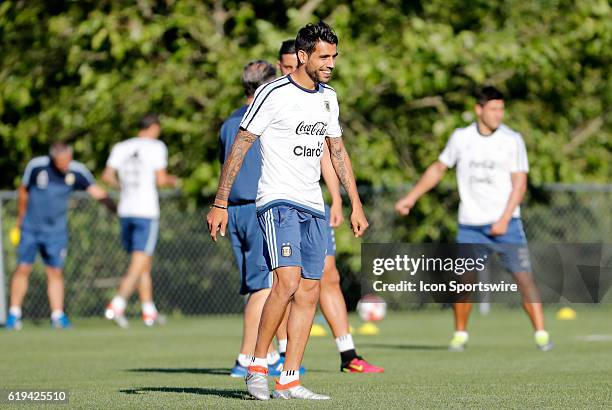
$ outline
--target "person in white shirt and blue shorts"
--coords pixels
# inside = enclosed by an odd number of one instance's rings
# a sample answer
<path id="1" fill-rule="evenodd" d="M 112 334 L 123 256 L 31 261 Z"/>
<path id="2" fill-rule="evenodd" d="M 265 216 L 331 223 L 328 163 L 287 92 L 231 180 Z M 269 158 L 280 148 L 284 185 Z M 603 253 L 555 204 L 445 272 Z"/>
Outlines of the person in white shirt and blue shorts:
<path id="1" fill-rule="evenodd" d="M 457 182 L 460 198 L 457 242 L 461 244 L 472 244 L 472 251 L 481 250 L 486 254 L 494 252 L 499 255 L 502 263 L 513 275 L 523 295 L 523 305 L 533 325 L 536 345 L 542 351 L 550 350 L 553 346 L 548 333 L 545 329 L 542 307 L 537 288 L 533 280 L 526 238 L 520 217 L 520 206 L 527 188 L 528 159 L 522 136 L 502 123 L 505 107 L 503 94 L 494 87 L 488 86 L 479 90 L 475 109 L 477 121 L 469 126 L 455 130 L 437 161 L 432 164 L 410 192 L 396 203 L 396 211 L 403 215 L 407 215 L 420 197 L 439 183 L 448 168 L 456 167 Z M 453 351 L 463 351 L 468 343 L 467 323 L 472 303 L 454 303 L 455 332 L 448 348 Z"/>
<path id="2" fill-rule="evenodd" d="M 158 236 L 160 211 L 157 187 L 176 187 L 177 178 L 166 173 L 168 157 L 166 145 L 159 138 L 161 131 L 160 120 L 156 114 L 148 114 L 140 120 L 140 129 L 137 136 L 116 144 L 112 149 L 102 179 L 111 186 L 120 188 L 120 199 L 118 208 L 121 230 L 121 243 L 131 259 L 128 269 L 121 281 L 118 291 L 105 310 L 105 317 L 116 322 L 122 328 L 129 327 L 124 313 L 129 297 L 138 287 L 142 308 L 142 318 L 145 325 L 151 326 L 159 322 L 160 317 L 153 301 L 152 281 L 151 277 L 152 259 Z"/>
<path id="3" fill-rule="evenodd" d="M 254 356 L 246 377 L 247 391 L 258 400 L 268 400 L 270 396 L 267 380 L 267 351 L 289 304 L 291 309 L 288 324 L 288 343 L 283 370 L 273 393 L 274 398 L 323 400 L 330 397 L 315 393 L 300 385 L 299 371 L 319 297 L 319 280 L 322 276 L 327 246 L 327 226 L 322 193 L 319 184 L 324 144 L 328 146 L 334 168 L 351 201 L 353 211 L 351 219 L 354 234 L 360 237 L 368 226 L 357 190 L 350 160 L 341 138 L 342 131 L 339 124 L 339 108 L 335 90 L 327 85 L 335 65 L 338 39 L 329 26 L 322 22 L 316 25 L 310 24 L 298 31 L 295 45 L 299 66 L 295 72 L 262 86 L 256 91 L 253 102 L 243 117 L 238 134 L 223 168 L 215 201 L 207 219 L 212 239 L 216 241 L 218 231 L 224 236 L 228 221 L 227 204 L 232 185 L 248 149 L 259 138 L 262 157 L 262 174 L 259 180 L 256 204 L 260 226 L 264 234 L 266 259 L 270 269 L 274 271 L 274 282 L 262 313 Z"/>

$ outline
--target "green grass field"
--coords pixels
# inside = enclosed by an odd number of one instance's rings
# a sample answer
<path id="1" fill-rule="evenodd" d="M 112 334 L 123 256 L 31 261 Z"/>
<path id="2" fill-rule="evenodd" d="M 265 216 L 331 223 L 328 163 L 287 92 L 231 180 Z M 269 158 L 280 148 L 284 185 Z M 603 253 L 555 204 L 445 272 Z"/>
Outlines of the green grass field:
<path id="1" fill-rule="evenodd" d="M 612 406 L 612 309 L 583 307 L 574 321 L 556 321 L 553 309 L 547 311 L 548 326 L 557 346 L 555 350 L 543 354 L 535 349 L 528 320 L 522 311 L 497 308 L 488 316 L 473 315 L 470 347 L 464 354 L 445 351 L 451 332 L 451 312 L 432 309 L 420 312 L 391 313 L 380 325 L 382 331 L 379 336 L 354 336 L 358 351 L 375 363 L 386 367 L 386 373 L 379 375 L 342 374 L 338 371 L 339 359 L 331 337 L 311 338 L 304 362 L 308 370 L 302 380 L 308 387 L 332 396 L 332 402 L 257 402 L 246 398 L 243 380 L 230 378 L 228 374 L 239 346 L 241 326 L 237 316 L 172 319 L 163 327 L 151 329 L 134 320 L 131 330 L 123 331 L 99 319 L 76 320 L 74 330 L 53 332 L 47 325 L 26 322 L 22 332 L 0 332 L 0 389 L 69 389 L 71 408 L 249 408 L 253 407 L 418 408 L 601 408 Z M 584 341 L 588 335 L 608 335 L 599 341 Z M 359 325 L 358 319 L 351 317 L 352 324 Z"/>

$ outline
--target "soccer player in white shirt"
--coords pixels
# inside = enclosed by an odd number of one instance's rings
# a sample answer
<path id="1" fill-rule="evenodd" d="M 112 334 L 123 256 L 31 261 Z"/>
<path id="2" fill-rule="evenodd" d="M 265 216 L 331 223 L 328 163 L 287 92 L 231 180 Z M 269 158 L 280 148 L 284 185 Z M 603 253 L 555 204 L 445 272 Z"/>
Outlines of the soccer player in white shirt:
<path id="1" fill-rule="evenodd" d="M 159 221 L 159 204 L 157 187 L 176 187 L 178 179 L 174 176 L 167 173 L 167 149 L 164 143 L 158 139 L 162 130 L 158 115 L 150 114 L 141 119 L 138 136 L 116 144 L 112 149 L 102 179 L 113 187 L 120 187 L 120 198 L 118 209 L 121 225 L 121 237 L 124 248 L 131 256 L 130 264 L 121 282 L 116 295 L 109 304 L 105 312 L 106 319 L 113 320 L 121 327 L 129 327 L 124 312 L 128 300 L 137 286 L 142 305 L 142 319 L 147 326 L 153 326 L 159 319 L 157 309 L 153 301 L 151 272 L 152 264 L 152 257 L 157 240 Z"/>
<path id="2" fill-rule="evenodd" d="M 326 249 L 325 211 L 319 182 L 321 174 L 320 164 L 324 143 L 329 147 L 334 168 L 352 203 L 351 222 L 354 234 L 361 237 L 368 225 L 357 190 L 350 160 L 341 138 L 341 129 L 338 122 L 339 110 L 335 91 L 326 85 L 335 66 L 338 39 L 329 26 L 321 22 L 316 25 L 309 24 L 299 31 L 296 40 L 298 69 L 293 73 L 260 87 L 257 91 L 253 102 L 244 117 L 230 154 L 223 168 L 215 201 L 207 219 L 212 239 L 216 241 L 218 231 L 224 237 L 228 219 L 227 199 L 246 152 L 256 139 L 260 137 L 262 157 L 262 175 L 259 181 L 256 205 L 266 244 L 266 258 L 274 274 L 274 284 L 263 310 L 253 361 L 246 378 L 247 388 L 250 394 L 263 401 L 270 398 L 267 380 L 267 350 L 289 304 L 291 308 L 288 324 L 288 343 L 284 369 L 273 393 L 276 398 L 326 399 L 330 397 L 314 393 L 299 384 L 299 370 L 319 296 L 319 281 L 323 271 Z"/>
<path id="3" fill-rule="evenodd" d="M 340 275 L 336 263 L 336 250 L 334 228 L 340 226 L 343 221 L 342 208 L 342 200 L 339 183 L 330 159 L 329 150 L 325 149 L 321 164 L 322 175 L 332 198 L 330 207 L 326 206 L 327 234 L 327 252 L 325 260 L 324 270 L 321 282 L 319 303 L 323 314 L 330 327 L 340 355 L 340 371 L 348 373 L 379 373 L 384 372 L 384 368 L 373 365 L 357 354 L 348 323 L 348 315 L 345 300 L 340 285 Z M 277 64 L 282 74 L 286 75 L 294 72 L 297 67 L 297 56 L 295 52 L 295 40 L 287 40 L 282 43 Z M 276 334 L 282 359 L 280 366 L 284 365 L 284 357 L 286 349 L 288 311 L 285 316 Z M 313 324 L 313 331 L 317 325 L 322 329 L 321 325 Z"/>
<path id="4" fill-rule="evenodd" d="M 523 295 L 523 305 L 530 318 L 535 331 L 534 337 L 537 347 L 542 351 L 550 350 L 553 346 L 548 333 L 544 328 L 544 319 L 538 291 L 531 274 L 531 267 L 528 257 L 521 257 L 521 248 L 526 247 L 527 242 L 520 218 L 520 205 L 526 192 L 528 167 L 527 156 L 522 136 L 502 123 L 505 108 L 503 94 L 494 87 L 488 86 L 479 91 L 475 108 L 477 122 L 454 131 L 438 160 L 431 165 L 410 192 L 396 203 L 395 210 L 402 215 L 407 215 L 420 197 L 436 186 L 450 167 L 457 166 L 457 181 L 460 197 L 458 243 L 477 244 L 504 244 L 497 247 L 503 264 L 514 276 Z M 455 303 L 453 307 L 455 316 L 455 333 L 448 348 L 454 351 L 463 351 L 468 342 L 467 323 L 472 303 Z"/>

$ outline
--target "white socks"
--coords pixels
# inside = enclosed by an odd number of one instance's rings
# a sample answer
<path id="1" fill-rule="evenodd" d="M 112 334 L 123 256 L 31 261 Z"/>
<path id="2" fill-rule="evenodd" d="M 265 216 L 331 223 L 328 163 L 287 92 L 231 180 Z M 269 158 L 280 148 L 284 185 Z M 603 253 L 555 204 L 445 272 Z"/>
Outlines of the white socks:
<path id="1" fill-rule="evenodd" d="M 60 319 L 64 314 L 63 310 L 55 309 L 57 310 L 53 310 L 51 314 L 51 320 L 55 321 Z"/>
<path id="2" fill-rule="evenodd" d="M 237 360 L 240 365 L 244 367 L 248 367 L 251 363 L 252 356 L 244 354 L 239 354 Z"/>
<path id="3" fill-rule="evenodd" d="M 122 297 L 117 295 L 111 301 L 111 305 L 113 309 L 114 310 L 118 312 L 123 312 L 125 309 L 127 304 L 126 300 Z"/>
<path id="4" fill-rule="evenodd" d="M 237 360 L 240 365 L 244 367 L 248 367 L 251 365 L 259 366 L 263 366 L 261 360 L 265 360 L 265 367 L 275 364 L 280 358 L 278 351 L 274 351 L 266 355 L 268 356 L 264 359 L 256 359 L 257 363 L 254 362 L 255 358 L 253 356 L 245 354 L 239 354 Z"/>
<path id="5" fill-rule="evenodd" d="M 339 337 L 335 339 L 336 344 L 339 352 L 342 352 L 355 349 L 354 343 L 352 337 L 351 333 L 344 335 Z"/>
<path id="6" fill-rule="evenodd" d="M 270 352 L 267 355 L 267 361 L 268 365 L 271 365 L 276 363 L 280 359 L 280 355 L 278 351 L 274 350 L 276 351 Z"/>
<path id="7" fill-rule="evenodd" d="M 281 339 L 283 340 L 278 340 L 278 345 L 279 351 L 282 355 L 282 353 L 286 353 L 287 345 L 287 339 Z"/>
<path id="8" fill-rule="evenodd" d="M 280 377 L 279 384 L 284 385 L 299 380 L 299 370 L 291 370 L 285 371 L 283 370 Z"/>
<path id="9" fill-rule="evenodd" d="M 21 318 L 22 314 L 22 310 L 20 306 L 11 306 L 9 310 L 9 313 L 19 318 Z"/>
<path id="10" fill-rule="evenodd" d="M 251 361 L 250 366 L 255 366 L 262 367 L 267 369 L 268 367 L 267 359 L 266 357 L 262 358 L 252 357 Z"/>
<path id="11" fill-rule="evenodd" d="M 466 342 L 468 341 L 469 337 L 468 332 L 466 331 L 455 331 L 454 333 L 454 337 L 460 338 L 460 339 L 465 341 Z"/>
<path id="12" fill-rule="evenodd" d="M 152 302 L 145 302 L 143 303 L 142 304 L 142 313 L 146 315 L 150 315 L 152 316 L 156 315 L 158 311 L 157 310 L 155 304 Z"/>

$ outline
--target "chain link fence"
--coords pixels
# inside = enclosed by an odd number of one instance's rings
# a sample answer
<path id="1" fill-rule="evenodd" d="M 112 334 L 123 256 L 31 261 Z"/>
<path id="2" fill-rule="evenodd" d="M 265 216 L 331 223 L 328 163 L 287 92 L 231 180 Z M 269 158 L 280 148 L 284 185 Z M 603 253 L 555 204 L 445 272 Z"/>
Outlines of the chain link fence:
<path id="1" fill-rule="evenodd" d="M 160 233 L 153 266 L 154 299 L 160 311 L 170 315 L 191 315 L 236 313 L 241 311 L 244 299 L 238 294 L 240 278 L 228 238 L 215 244 L 210 240 L 203 215 L 207 211 L 178 194 L 166 194 L 161 197 Z M 106 304 L 113 295 L 130 260 L 121 247 L 118 219 L 86 195 L 75 195 L 71 200 L 69 211 L 69 246 L 65 269 L 66 309 L 71 316 L 102 316 Z M 576 242 L 609 242 L 612 237 L 612 185 L 552 185 L 531 188 L 523 207 L 522 218 L 530 242 L 549 243 Z M 362 241 L 373 243 L 398 242 L 453 242 L 456 228 L 457 193 L 450 187 L 437 189 L 421 201 L 408 218 L 398 218 L 393 209 L 395 201 L 408 190 L 408 186 L 391 189 L 360 188 L 361 195 L 371 227 Z M 355 240 L 346 222 L 336 233 L 338 267 L 342 275 L 342 287 L 350 310 L 359 298 L 360 241 Z M 16 196 L 14 192 L 0 192 L 0 230 L 2 234 L 2 255 L 0 259 L 5 275 L 3 286 L 8 299 L 10 278 L 16 267 L 16 249 L 9 241 L 9 230 L 15 225 L 16 209 Z M 49 312 L 46 291 L 46 280 L 43 267 L 39 259 L 31 276 L 29 290 L 23 305 L 24 315 L 29 318 L 47 317 Z M 131 303 L 127 314 L 139 314 L 139 303 Z M 201 203 L 210 203 L 204 198 Z"/>

